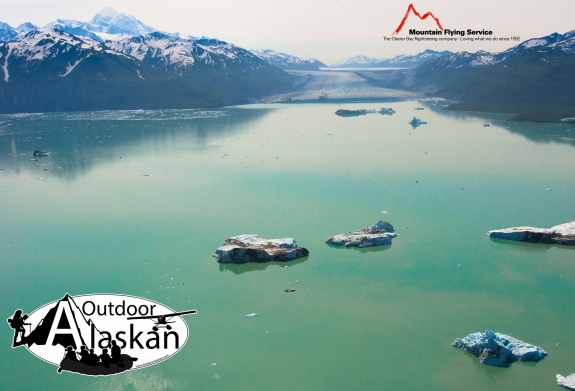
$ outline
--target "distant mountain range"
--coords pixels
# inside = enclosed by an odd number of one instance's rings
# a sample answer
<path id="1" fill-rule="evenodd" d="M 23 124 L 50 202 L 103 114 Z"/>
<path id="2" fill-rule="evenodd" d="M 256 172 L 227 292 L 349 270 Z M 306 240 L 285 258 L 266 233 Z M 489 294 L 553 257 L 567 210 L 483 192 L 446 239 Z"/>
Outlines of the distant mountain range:
<path id="1" fill-rule="evenodd" d="M 512 47 L 505 51 L 497 53 L 493 53 L 481 50 L 475 53 L 461 52 L 451 54 L 434 60 L 430 62 L 430 66 L 438 66 L 447 68 L 478 67 L 496 64 L 517 53 L 534 48 L 543 47 L 558 48 L 563 51 L 570 54 L 575 54 L 575 30 L 562 34 L 554 33 L 545 37 L 529 39 L 516 46 Z"/>
<path id="2" fill-rule="evenodd" d="M 134 17 L 123 13 L 117 12 L 108 6 L 95 15 L 93 19 L 87 22 L 64 19 L 59 19 L 44 26 L 44 28 L 50 28 L 60 30 L 73 35 L 90 38 L 97 41 L 103 42 L 107 40 L 118 40 L 135 36 L 146 35 L 155 32 L 162 32 L 143 23 Z M 26 23 L 14 28 L 5 23 L 0 22 L 0 40 L 9 42 L 17 40 L 30 31 L 39 29 L 41 28 L 30 23 Z M 163 33 L 167 35 L 185 39 L 196 39 L 196 37 L 190 36 L 185 36 L 178 33 Z"/>
<path id="3" fill-rule="evenodd" d="M 287 90 L 291 84 L 289 75 L 246 50 L 225 42 L 213 39 L 186 39 L 155 32 L 142 36 L 124 38 L 116 41 L 108 40 L 104 42 L 73 35 L 58 29 L 45 28 L 30 31 L 16 41 L 0 43 L 0 113 L 125 109 L 209 107 L 250 102 L 259 97 Z"/>
<path id="4" fill-rule="evenodd" d="M 327 67 L 327 65 L 317 60 L 312 58 L 305 60 L 295 56 L 283 53 L 268 49 L 260 49 L 258 50 L 252 50 L 251 52 L 265 61 L 283 70 L 319 70 L 320 67 Z"/>
<path id="5" fill-rule="evenodd" d="M 457 101 L 451 108 L 455 109 L 493 112 L 514 113 L 514 120 L 545 121 L 557 121 L 563 118 L 575 117 L 575 48 L 575 30 L 562 34 L 554 33 L 544 37 L 531 39 L 500 53 L 494 53 L 479 51 L 475 53 L 461 52 L 431 60 L 423 64 L 404 79 L 405 85 L 410 88 Z"/>
<path id="6" fill-rule="evenodd" d="M 347 58 L 345 58 L 331 65 L 334 68 L 367 68 L 390 67 L 411 68 L 415 68 L 423 63 L 432 59 L 453 54 L 451 51 L 442 51 L 440 52 L 429 49 L 415 55 L 401 55 L 388 59 L 378 59 L 361 55 Z"/>

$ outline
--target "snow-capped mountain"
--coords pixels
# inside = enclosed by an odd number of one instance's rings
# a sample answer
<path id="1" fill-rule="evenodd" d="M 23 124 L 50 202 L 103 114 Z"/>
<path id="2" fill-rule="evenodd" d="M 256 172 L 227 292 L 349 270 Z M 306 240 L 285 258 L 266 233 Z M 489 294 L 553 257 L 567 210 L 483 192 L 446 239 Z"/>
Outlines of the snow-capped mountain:
<path id="1" fill-rule="evenodd" d="M 152 27 L 143 23 L 133 16 L 118 12 L 109 7 L 106 7 L 96 14 L 92 20 L 86 22 L 64 19 L 59 19 L 46 25 L 45 27 L 59 29 L 74 35 L 91 38 L 100 41 L 113 40 L 117 40 L 150 34 L 160 31 Z M 195 39 L 195 37 L 181 35 L 178 33 L 165 33 L 163 34 L 186 39 Z"/>
<path id="2" fill-rule="evenodd" d="M 19 35 L 17 31 L 9 25 L 6 23 L 0 22 L 0 41 L 7 41 L 9 42 L 15 40 L 18 36 Z"/>
<path id="3" fill-rule="evenodd" d="M 329 66 L 335 68 L 344 68 L 365 67 L 370 67 L 377 62 L 382 61 L 372 57 L 365 56 L 361 55 L 356 56 L 344 58 Z"/>
<path id="4" fill-rule="evenodd" d="M 375 67 L 397 67 L 414 68 L 429 60 L 448 55 L 453 54 L 452 52 L 448 51 L 441 51 L 441 52 L 428 49 L 424 51 L 415 55 L 400 55 L 387 60 L 382 60 L 375 64 Z"/>
<path id="5" fill-rule="evenodd" d="M 0 42 L 0 109 L 1 113 L 153 108 L 183 108 L 216 106 L 245 103 L 260 96 L 283 92 L 291 83 L 287 74 L 246 50 L 222 41 L 210 39 L 184 39 L 155 32 L 146 35 L 105 42 L 85 37 L 76 36 L 56 28 L 43 28 L 30 31 L 14 42 Z"/>
<path id="6" fill-rule="evenodd" d="M 35 25 L 29 22 L 25 22 L 17 27 L 16 30 L 19 34 L 23 35 L 31 31 L 38 29 L 38 26 Z"/>
<path id="7" fill-rule="evenodd" d="M 575 54 L 575 30 L 562 34 L 554 33 L 544 37 L 528 39 L 520 44 L 498 53 L 493 53 L 481 50 L 475 53 L 463 52 L 455 53 L 438 59 L 434 61 L 434 65 L 447 68 L 476 67 L 492 65 L 500 62 L 516 54 L 532 48 L 545 47 L 550 47 L 559 48 L 567 54 Z"/>
<path id="8" fill-rule="evenodd" d="M 452 54 L 450 51 L 444 51 L 440 52 L 429 49 L 415 55 L 401 55 L 388 59 L 377 59 L 372 57 L 362 56 L 356 56 L 342 59 L 330 67 L 353 68 L 387 67 L 415 68 L 425 62 L 435 58 Z"/>
<path id="9" fill-rule="evenodd" d="M 124 35 L 135 36 L 148 34 L 157 31 L 156 29 L 143 23 L 134 17 L 123 13 L 119 13 L 111 8 L 110 7 L 106 7 L 96 14 L 93 19 L 89 22 L 91 25 L 99 27 L 103 33 L 113 35 Z"/>
<path id="10" fill-rule="evenodd" d="M 84 60 L 98 53 L 105 53 L 113 55 L 123 55 L 107 48 L 99 42 L 88 38 L 79 38 L 58 30 L 50 29 L 32 30 L 17 41 L 0 44 L 0 62 L 2 66 L 2 78 L 6 83 L 19 79 L 27 79 L 31 74 L 37 77 L 52 79 L 59 77 L 66 77 Z"/>
<path id="11" fill-rule="evenodd" d="M 326 65 L 318 60 L 311 58 L 306 60 L 298 57 L 268 49 L 259 49 L 257 50 L 251 50 L 252 53 L 267 62 L 281 69 L 288 70 L 319 70 L 319 67 L 326 67 Z"/>
<path id="12" fill-rule="evenodd" d="M 36 29 L 38 27 L 28 22 L 22 24 L 16 28 L 12 27 L 6 23 L 0 22 L 0 42 L 9 42 L 16 41 L 20 37 L 32 30 Z"/>
<path id="13" fill-rule="evenodd" d="M 233 64 L 242 64 L 249 67 L 253 70 L 270 67 L 267 63 L 248 51 L 226 42 L 213 39 L 202 38 L 193 40 L 170 36 L 159 32 L 155 32 L 147 35 L 127 38 L 117 41 L 105 41 L 106 45 L 115 51 L 135 58 L 155 67 L 180 70 L 188 68 L 196 64 L 208 65 L 220 69 L 225 70 Z"/>

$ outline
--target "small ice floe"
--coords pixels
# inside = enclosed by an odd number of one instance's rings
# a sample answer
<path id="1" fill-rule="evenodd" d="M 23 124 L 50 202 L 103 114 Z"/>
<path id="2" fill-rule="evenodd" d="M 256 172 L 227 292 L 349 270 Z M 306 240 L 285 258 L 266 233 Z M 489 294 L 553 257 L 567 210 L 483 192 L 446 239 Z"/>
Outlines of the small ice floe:
<path id="1" fill-rule="evenodd" d="M 383 214 L 387 214 L 389 212 L 385 211 L 380 212 Z"/>
<path id="2" fill-rule="evenodd" d="M 391 108 L 381 108 L 376 112 L 382 115 L 391 115 L 395 114 L 395 111 Z"/>
<path id="3" fill-rule="evenodd" d="M 415 117 L 413 117 L 413 118 L 409 123 L 414 129 L 419 126 L 425 124 L 427 124 L 427 122 L 421 120 Z"/>
<path id="4" fill-rule="evenodd" d="M 251 313 L 244 316 L 247 317 L 254 317 L 259 315 L 256 313 Z"/>
<path id="5" fill-rule="evenodd" d="M 33 152 L 33 156 L 36 157 L 43 157 L 50 156 L 51 154 L 51 152 L 46 152 L 38 150 L 34 150 Z"/>

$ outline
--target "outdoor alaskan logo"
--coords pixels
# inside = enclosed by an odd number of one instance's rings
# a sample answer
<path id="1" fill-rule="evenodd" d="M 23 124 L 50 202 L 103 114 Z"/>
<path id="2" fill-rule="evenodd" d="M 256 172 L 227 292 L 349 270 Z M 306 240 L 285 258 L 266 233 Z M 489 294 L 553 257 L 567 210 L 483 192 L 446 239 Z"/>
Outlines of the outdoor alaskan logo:
<path id="1" fill-rule="evenodd" d="M 98 376 L 112 375 L 153 365 L 165 360 L 176 354 L 185 344 L 188 338 L 188 327 L 181 315 L 196 314 L 195 310 L 176 312 L 163 304 L 139 297 L 111 294 L 100 294 L 73 296 L 66 294 L 63 298 L 45 305 L 28 314 L 19 309 L 7 320 L 14 333 L 12 348 L 23 346 L 41 359 L 59 367 L 57 372 L 68 371 L 85 375 Z"/>

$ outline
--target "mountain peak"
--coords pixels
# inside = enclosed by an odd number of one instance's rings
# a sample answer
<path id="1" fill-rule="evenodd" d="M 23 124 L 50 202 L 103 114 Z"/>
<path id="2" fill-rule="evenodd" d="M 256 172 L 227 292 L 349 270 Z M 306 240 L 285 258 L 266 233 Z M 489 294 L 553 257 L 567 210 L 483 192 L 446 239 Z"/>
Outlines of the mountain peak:
<path id="1" fill-rule="evenodd" d="M 95 15 L 91 22 L 91 23 L 99 25 L 104 24 L 108 24 L 114 19 L 121 15 L 121 14 L 109 6 L 104 8 L 99 12 Z"/>

